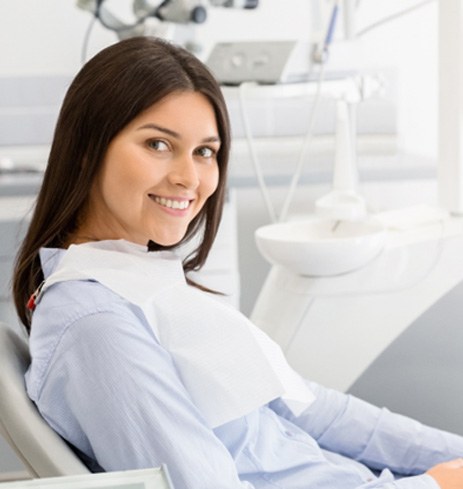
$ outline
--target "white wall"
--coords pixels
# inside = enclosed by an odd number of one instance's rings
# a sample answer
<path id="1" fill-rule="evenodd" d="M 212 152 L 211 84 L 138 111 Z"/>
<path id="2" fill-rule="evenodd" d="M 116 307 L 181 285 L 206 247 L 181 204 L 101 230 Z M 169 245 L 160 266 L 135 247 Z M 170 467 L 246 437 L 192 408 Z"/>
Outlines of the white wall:
<path id="1" fill-rule="evenodd" d="M 401 149 L 407 152 L 433 157 L 437 155 L 437 102 L 438 98 L 437 77 L 437 37 L 438 5 L 437 0 L 410 14 L 366 34 L 360 41 L 364 60 L 364 66 L 388 66 L 397 69 L 398 82 L 397 86 L 398 120 Z M 415 0 L 389 0 L 381 2 L 377 0 L 363 0 L 361 3 L 364 15 L 360 9 L 359 27 L 366 25 L 384 15 L 388 15 L 419 3 Z"/>

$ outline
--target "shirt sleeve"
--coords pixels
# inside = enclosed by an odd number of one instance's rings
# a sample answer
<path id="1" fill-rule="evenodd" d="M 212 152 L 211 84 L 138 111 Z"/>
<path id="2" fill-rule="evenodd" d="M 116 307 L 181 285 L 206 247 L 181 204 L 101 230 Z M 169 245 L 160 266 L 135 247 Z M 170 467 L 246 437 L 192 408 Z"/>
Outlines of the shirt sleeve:
<path id="1" fill-rule="evenodd" d="M 44 417 L 57 432 L 85 453 L 94 458 L 106 471 L 153 467 L 166 463 L 175 487 L 189 489 L 251 489 L 252 485 L 239 480 L 234 461 L 225 447 L 208 426 L 192 402 L 178 377 L 170 356 L 157 341 L 146 325 L 123 311 L 110 311 L 83 317 L 77 320 L 68 328 L 61 338 L 38 399 L 38 405 Z"/>
<path id="2" fill-rule="evenodd" d="M 270 404 L 277 413 L 293 422 L 317 440 L 321 447 L 359 461 L 373 469 L 380 470 L 387 468 L 396 474 L 407 475 L 420 474 L 439 463 L 463 456 L 463 437 L 426 426 L 408 417 L 393 413 L 385 408 L 379 408 L 352 396 L 323 387 L 313 382 L 307 382 L 316 396 L 316 401 L 301 415 L 297 417 L 293 415 L 280 399 Z M 402 487 L 409 487 L 412 478 L 399 481 Z"/>

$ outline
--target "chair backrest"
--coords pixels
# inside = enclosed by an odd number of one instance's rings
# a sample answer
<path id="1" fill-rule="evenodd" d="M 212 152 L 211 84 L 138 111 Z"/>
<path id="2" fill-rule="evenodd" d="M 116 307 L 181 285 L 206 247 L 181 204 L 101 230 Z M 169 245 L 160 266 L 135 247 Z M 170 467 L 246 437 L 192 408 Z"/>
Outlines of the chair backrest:
<path id="1" fill-rule="evenodd" d="M 27 395 L 24 380 L 24 375 L 30 361 L 27 339 L 0 321 L 0 432 L 30 472 L 32 477 L 51 477 L 69 475 L 85 474 L 90 472 L 69 447 L 49 426 L 43 419 L 34 404 Z"/>

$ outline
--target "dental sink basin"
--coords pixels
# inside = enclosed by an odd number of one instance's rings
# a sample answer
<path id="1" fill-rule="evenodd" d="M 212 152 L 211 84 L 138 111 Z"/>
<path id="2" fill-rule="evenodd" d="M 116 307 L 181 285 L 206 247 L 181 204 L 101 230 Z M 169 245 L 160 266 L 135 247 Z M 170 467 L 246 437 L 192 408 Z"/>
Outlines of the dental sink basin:
<path id="1" fill-rule="evenodd" d="M 280 265 L 299 275 L 320 277 L 321 276 L 334 276 L 354 271 L 364 266 L 379 254 L 385 245 L 386 232 L 382 224 L 372 221 L 335 221 L 331 219 L 313 219 L 309 220 L 289 222 L 266 225 L 256 230 L 255 235 L 257 246 L 264 258 L 274 265 Z"/>

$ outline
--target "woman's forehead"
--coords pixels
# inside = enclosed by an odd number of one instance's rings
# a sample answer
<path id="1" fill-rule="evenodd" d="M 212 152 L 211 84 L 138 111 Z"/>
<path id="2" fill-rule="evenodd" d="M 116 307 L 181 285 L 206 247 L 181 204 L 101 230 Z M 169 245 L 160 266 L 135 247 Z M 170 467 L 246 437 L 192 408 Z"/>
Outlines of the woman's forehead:
<path id="1" fill-rule="evenodd" d="M 205 133 L 202 137 L 212 137 L 218 135 L 218 126 L 214 107 L 210 100 L 200 92 L 192 91 L 185 92 L 173 92 L 150 106 L 134 118 L 127 126 L 131 130 L 150 125 L 164 127 L 176 132 L 192 131 Z"/>

